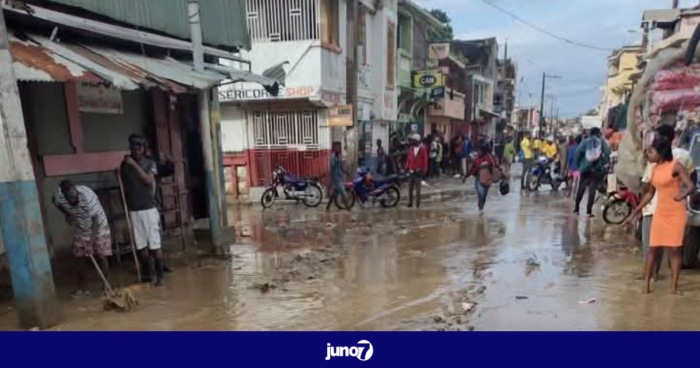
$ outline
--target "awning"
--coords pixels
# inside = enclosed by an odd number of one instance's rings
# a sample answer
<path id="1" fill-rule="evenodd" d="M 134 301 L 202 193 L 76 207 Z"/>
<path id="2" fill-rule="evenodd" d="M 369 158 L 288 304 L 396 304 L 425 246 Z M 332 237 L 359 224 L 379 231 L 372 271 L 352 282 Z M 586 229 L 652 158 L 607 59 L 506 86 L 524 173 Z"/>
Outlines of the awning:
<path id="1" fill-rule="evenodd" d="M 479 108 L 479 110 L 483 113 L 492 117 L 498 118 L 502 117 L 501 116 L 495 113 L 482 108 Z"/>
<path id="2" fill-rule="evenodd" d="M 11 35 L 9 39 L 11 53 L 13 57 L 13 68 L 17 79 L 23 81 L 46 82 L 65 82 L 73 80 L 83 82 L 91 82 L 95 83 L 102 82 L 102 79 L 85 68 L 44 48 L 42 45 L 29 39 L 22 40 Z"/>
<path id="3" fill-rule="evenodd" d="M 43 36 L 31 34 L 22 37 L 10 36 L 10 46 L 13 57 L 13 66 L 17 79 L 21 81 L 63 82 L 73 81 L 97 83 L 107 83 L 119 89 L 128 90 L 156 87 L 179 93 L 187 92 L 188 88 L 203 89 L 218 85 L 222 80 L 229 79 L 226 75 L 209 71 L 197 72 L 188 64 L 180 62 L 170 57 L 158 58 L 117 50 L 102 46 L 87 46 L 71 43 L 60 43 L 54 42 Z"/>

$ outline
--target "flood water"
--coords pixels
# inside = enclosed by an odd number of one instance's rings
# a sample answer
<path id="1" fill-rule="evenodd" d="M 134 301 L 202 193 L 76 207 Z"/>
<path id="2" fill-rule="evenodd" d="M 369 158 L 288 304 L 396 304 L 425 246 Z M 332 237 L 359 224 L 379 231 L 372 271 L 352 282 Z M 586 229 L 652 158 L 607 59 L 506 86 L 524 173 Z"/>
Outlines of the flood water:
<path id="1" fill-rule="evenodd" d="M 682 272 L 680 286 L 685 296 L 669 295 L 669 270 L 662 270 L 663 279 L 655 284 L 651 295 L 641 295 L 641 257 L 636 240 L 619 228 L 605 226 L 601 220 L 572 216 L 572 203 L 559 193 L 542 190 L 538 193 L 513 193 L 504 197 L 493 190 L 484 217 L 478 215 L 473 191 L 435 196 L 419 210 L 408 210 L 403 203 L 399 209 L 355 209 L 350 213 L 282 204 L 264 213 L 257 206 L 232 208 L 230 219 L 246 236 L 231 246 L 232 260 L 181 268 L 168 277 L 164 288 L 148 288 L 135 292 L 142 305 L 138 310 L 124 314 L 102 311 L 98 299 L 64 300 L 62 330 L 434 330 L 433 317 L 450 298 L 451 293 L 468 287 L 485 286 L 485 291 L 472 301 L 477 305 L 468 323 L 478 330 L 700 330 L 700 319 L 693 315 L 700 302 L 700 272 L 692 270 Z M 250 286 L 293 258 L 333 243 L 343 255 L 311 277 L 293 280 L 280 288 L 264 293 Z M 11 304 L 0 305 L 0 330 L 18 329 Z"/>

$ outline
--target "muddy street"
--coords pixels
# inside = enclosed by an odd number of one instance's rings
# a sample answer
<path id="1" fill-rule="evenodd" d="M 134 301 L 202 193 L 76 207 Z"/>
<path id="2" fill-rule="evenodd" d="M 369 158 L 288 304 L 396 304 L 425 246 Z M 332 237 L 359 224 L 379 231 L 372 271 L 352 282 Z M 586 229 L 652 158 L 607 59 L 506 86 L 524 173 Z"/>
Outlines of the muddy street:
<path id="1" fill-rule="evenodd" d="M 420 210 L 410 210 L 402 204 L 398 209 L 358 208 L 349 213 L 282 205 L 262 213 L 257 207 L 232 208 L 231 220 L 243 237 L 230 247 L 233 255 L 229 261 L 199 262 L 170 274 L 164 288 L 148 288 L 136 292 L 142 306 L 127 315 L 102 311 L 98 299 L 64 300 L 62 330 L 489 330 L 672 330 L 699 329 L 700 321 L 691 314 L 700 299 L 700 275 L 695 271 L 684 271 L 681 278 L 682 297 L 668 295 L 669 270 L 664 269 L 652 295 L 641 295 L 641 256 L 636 241 L 616 227 L 607 227 L 598 219 L 571 216 L 572 203 L 558 192 L 514 193 L 504 197 L 494 191 L 489 198 L 484 217 L 478 215 L 473 191 L 461 190 L 432 196 Z M 0 330 L 17 329 L 12 304 L 4 304 L 0 310 Z"/>

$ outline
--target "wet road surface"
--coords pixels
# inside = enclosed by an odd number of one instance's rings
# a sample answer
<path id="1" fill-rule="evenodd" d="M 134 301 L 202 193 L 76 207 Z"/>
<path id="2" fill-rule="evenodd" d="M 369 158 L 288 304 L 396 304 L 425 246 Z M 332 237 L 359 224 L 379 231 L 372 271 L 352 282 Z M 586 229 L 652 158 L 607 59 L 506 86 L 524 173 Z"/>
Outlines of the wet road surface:
<path id="1" fill-rule="evenodd" d="M 537 193 L 513 193 L 505 197 L 492 190 L 483 218 L 477 214 L 473 190 L 435 196 L 419 210 L 408 210 L 403 203 L 399 209 L 357 208 L 350 213 L 286 205 L 263 212 L 256 207 L 232 208 L 231 220 L 246 236 L 231 248 L 234 255 L 230 261 L 204 262 L 169 275 L 166 287 L 142 289 L 136 293 L 142 305 L 137 311 L 125 314 L 102 311 L 97 299 L 68 300 L 63 303 L 64 319 L 59 330 L 432 330 L 451 327 L 434 323 L 456 292 L 480 288 L 480 293 L 469 293 L 469 303 L 475 305 L 461 329 L 471 325 L 477 330 L 699 330 L 700 320 L 694 314 L 700 301 L 700 272 L 682 271 L 680 286 L 686 295 L 679 297 L 668 294 L 669 270 L 662 271 L 665 278 L 654 284 L 652 295 L 641 295 L 641 256 L 635 240 L 619 228 L 605 226 L 600 219 L 589 220 L 571 215 L 572 203 L 559 193 L 544 189 Z M 265 293 L 251 286 L 267 281 L 283 267 L 293 270 L 295 276 Z M 0 305 L 0 330 L 18 329 L 11 304 Z"/>

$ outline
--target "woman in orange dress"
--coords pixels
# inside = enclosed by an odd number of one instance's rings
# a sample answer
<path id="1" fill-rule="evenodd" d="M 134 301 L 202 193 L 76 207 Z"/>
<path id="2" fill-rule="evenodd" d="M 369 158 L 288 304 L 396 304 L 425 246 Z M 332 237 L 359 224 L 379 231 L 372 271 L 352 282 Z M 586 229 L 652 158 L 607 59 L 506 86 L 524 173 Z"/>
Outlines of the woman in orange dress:
<path id="1" fill-rule="evenodd" d="M 671 292 L 680 295 L 678 288 L 678 282 L 681 265 L 681 255 L 687 218 L 686 213 L 685 198 L 692 194 L 695 188 L 685 167 L 673 158 L 671 142 L 665 138 L 660 137 L 655 139 L 647 153 L 649 162 L 654 163 L 650 188 L 644 195 L 639 205 L 624 224 L 629 224 L 653 198 L 658 193 L 657 205 L 651 225 L 650 236 L 650 251 L 647 257 L 645 272 L 645 282 L 644 293 L 651 293 L 650 283 L 653 269 L 659 252 L 666 248 L 670 254 L 672 276 L 671 285 Z"/>

